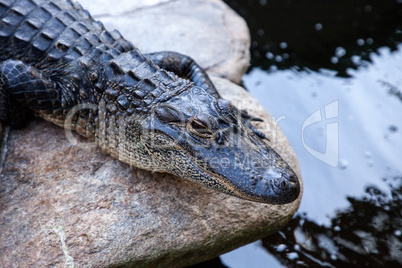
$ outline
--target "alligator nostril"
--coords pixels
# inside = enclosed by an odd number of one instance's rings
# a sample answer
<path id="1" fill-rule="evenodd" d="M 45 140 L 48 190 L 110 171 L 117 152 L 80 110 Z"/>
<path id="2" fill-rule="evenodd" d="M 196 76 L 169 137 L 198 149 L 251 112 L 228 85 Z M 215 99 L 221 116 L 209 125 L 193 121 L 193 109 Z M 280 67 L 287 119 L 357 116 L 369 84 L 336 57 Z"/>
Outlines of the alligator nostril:
<path id="1" fill-rule="evenodd" d="M 279 178 L 274 180 L 274 185 L 278 188 L 282 190 L 285 190 L 288 186 L 288 182 L 287 184 L 286 180 Z"/>
<path id="2" fill-rule="evenodd" d="M 296 183 L 298 180 L 297 176 L 293 174 L 289 175 L 289 173 L 282 173 L 282 178 L 283 178 L 288 181 L 292 183 Z"/>
<path id="3" fill-rule="evenodd" d="M 296 183 L 298 180 L 297 176 L 293 175 L 291 177 L 290 175 L 289 181 L 294 182 Z"/>
<path id="4" fill-rule="evenodd" d="M 223 135 L 221 131 L 218 131 L 216 137 L 217 143 L 221 145 L 224 144 Z"/>

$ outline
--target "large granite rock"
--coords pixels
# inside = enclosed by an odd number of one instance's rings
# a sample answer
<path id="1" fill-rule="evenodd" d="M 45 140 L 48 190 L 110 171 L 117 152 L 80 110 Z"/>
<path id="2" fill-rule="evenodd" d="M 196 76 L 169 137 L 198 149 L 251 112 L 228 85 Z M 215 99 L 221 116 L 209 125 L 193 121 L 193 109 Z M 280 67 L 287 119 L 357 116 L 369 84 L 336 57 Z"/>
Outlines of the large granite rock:
<path id="1" fill-rule="evenodd" d="M 27 127 L 19 130 L 3 131 L 3 139 L 0 184 L 0 267 L 63 267 L 67 266 L 86 267 L 126 266 L 139 267 L 171 267 L 184 266 L 203 261 L 270 234 L 283 227 L 296 211 L 301 198 L 290 204 L 277 206 L 252 202 L 229 196 L 167 174 L 152 173 L 127 166 L 103 153 L 97 148 L 85 148 L 71 144 L 63 129 L 36 118 Z M 262 106 L 243 89 L 224 79 L 214 77 L 213 81 L 222 95 L 265 121 L 258 126 L 271 139 L 270 143 L 293 167 L 300 174 L 297 160 L 294 153 L 282 132 Z M 144 8 L 126 9 L 125 17 L 134 19 L 139 16 L 145 19 L 144 13 L 153 12 L 169 25 L 157 25 L 166 28 L 183 26 L 183 21 L 162 19 L 162 14 L 173 18 L 204 8 L 202 15 L 214 20 L 218 13 L 220 18 L 236 15 L 220 2 L 210 0 L 194 2 L 202 7 L 186 4 L 182 1 L 159 1 L 154 5 L 148 5 Z M 213 44 L 219 44 L 203 26 L 196 28 L 191 23 L 185 32 L 196 32 L 197 37 Z M 139 41 L 163 43 L 163 38 L 154 40 L 144 32 Z M 168 42 L 178 40 L 184 48 L 187 39 L 180 36 L 170 36 Z M 151 30 L 154 26 L 154 17 L 150 17 L 148 23 L 142 22 Z M 131 32 L 141 31 L 136 24 L 131 24 Z M 219 37 L 231 38 L 235 33 L 226 33 Z M 198 50 L 192 44 L 193 40 L 188 40 L 190 49 Z M 244 69 L 247 65 L 240 59 L 238 63 Z M 230 31 L 218 24 L 219 31 Z M 211 55 L 212 62 L 221 55 Z M 180 5 L 180 9 L 173 9 L 173 4 Z M 192 13 L 193 19 L 204 22 Z M 216 11 L 216 7 L 222 7 L 223 11 Z M 243 51 L 248 49 L 246 40 Z M 226 48 L 217 48 L 216 53 Z M 76 137 L 81 143 L 86 140 Z M 241 20 L 238 18 L 231 18 L 227 20 Z M 230 59 L 226 64 L 236 60 Z"/>

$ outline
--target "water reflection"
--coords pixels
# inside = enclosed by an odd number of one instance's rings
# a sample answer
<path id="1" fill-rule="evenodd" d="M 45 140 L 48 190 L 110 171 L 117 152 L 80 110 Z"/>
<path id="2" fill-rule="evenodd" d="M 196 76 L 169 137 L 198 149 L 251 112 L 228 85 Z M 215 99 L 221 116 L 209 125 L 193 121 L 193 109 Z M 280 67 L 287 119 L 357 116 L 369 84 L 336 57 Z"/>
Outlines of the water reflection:
<path id="1" fill-rule="evenodd" d="M 400 117 L 402 110 L 402 102 L 386 88 L 380 80 L 385 81 L 397 88 L 402 88 L 401 74 L 396 70 L 402 70 L 402 48 L 395 52 L 391 52 L 387 49 L 381 49 L 379 55 L 371 56 L 373 63 L 367 68 L 361 68 L 356 71 L 348 71 L 354 78 L 343 78 L 316 72 L 298 72 L 287 70 L 268 73 L 258 68 L 253 68 L 244 78 L 244 84 L 275 118 L 281 118 L 279 124 L 285 133 L 298 157 L 304 182 L 304 194 L 299 212 L 308 212 L 309 218 L 319 224 L 329 224 L 336 210 L 348 206 L 347 196 L 359 197 L 367 185 L 375 185 L 379 188 L 385 190 L 387 186 L 380 178 L 384 176 L 396 176 L 402 174 L 401 164 L 402 154 L 402 138 L 400 131 L 402 124 Z M 337 168 L 332 161 L 332 156 L 336 156 Z M 317 114 L 319 121 L 313 120 Z M 327 109 L 334 105 L 336 109 Z"/>
<path id="2" fill-rule="evenodd" d="M 400 266 L 402 258 L 402 226 L 401 181 L 402 137 L 400 133 L 402 126 L 402 78 L 402 0 L 379 1 L 371 0 L 305 0 L 301 1 L 281 0 L 226 0 L 228 4 L 247 20 L 252 36 L 252 58 L 250 71 L 243 79 L 243 83 L 274 117 L 283 119 L 279 123 L 299 158 L 305 189 L 299 213 L 285 229 L 264 240 L 264 246 L 286 266 L 322 266 L 326 267 L 363 266 Z M 307 146 L 325 154 L 329 134 L 327 124 L 339 123 L 339 146 L 337 167 L 332 167 L 307 150 Z M 327 105 L 338 102 L 337 117 L 313 123 L 304 128 L 306 120 L 317 111 L 325 119 Z M 271 267 L 272 262 L 262 261 L 260 267 Z M 260 257 L 251 254 L 245 258 L 256 260 Z M 394 178 L 385 182 L 381 177 Z M 396 182 L 396 186 L 389 186 L 391 181 Z M 232 267 L 248 267 L 238 265 Z"/>
<path id="3" fill-rule="evenodd" d="M 301 266 L 312 267 L 318 266 L 325 267 L 347 267 L 352 265 L 362 267 L 397 267 L 402 264 L 402 190 L 401 177 L 396 177 L 387 181 L 390 188 L 391 196 L 374 186 L 367 187 L 365 196 L 358 198 L 349 197 L 350 207 L 339 213 L 331 220 L 331 225 L 327 227 L 315 223 L 300 215 L 293 219 L 285 229 L 263 240 L 263 246 L 276 256 L 286 267 L 297 267 Z"/>
<path id="4" fill-rule="evenodd" d="M 252 42 L 252 66 L 258 66 L 268 71 L 272 65 L 286 70 L 290 66 L 295 66 L 317 70 L 324 68 L 336 70 L 340 76 L 347 76 L 346 68 L 355 68 L 370 60 L 369 54 L 376 51 L 378 47 L 386 46 L 394 50 L 397 44 L 402 41 L 402 1 L 398 0 L 379 1 L 375 0 L 305 0 L 301 1 L 283 0 L 225 0 L 228 4 L 246 19 L 251 30 Z"/>

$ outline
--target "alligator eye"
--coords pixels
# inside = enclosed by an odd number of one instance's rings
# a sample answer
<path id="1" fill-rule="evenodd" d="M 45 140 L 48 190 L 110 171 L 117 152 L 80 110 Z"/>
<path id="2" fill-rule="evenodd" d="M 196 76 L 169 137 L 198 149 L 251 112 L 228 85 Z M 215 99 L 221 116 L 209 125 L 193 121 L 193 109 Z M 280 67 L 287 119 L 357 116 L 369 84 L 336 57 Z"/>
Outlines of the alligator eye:
<path id="1" fill-rule="evenodd" d="M 182 122 L 183 120 L 183 115 L 178 111 L 172 107 L 167 105 L 160 105 L 162 106 L 158 106 L 155 110 L 155 113 L 158 118 L 160 121 L 168 123 L 169 122 Z"/>
<path id="2" fill-rule="evenodd" d="M 201 137 L 208 138 L 212 137 L 213 135 L 213 134 L 209 129 L 207 125 L 207 124 L 196 118 L 194 118 L 189 122 L 190 130 L 191 132 Z"/>

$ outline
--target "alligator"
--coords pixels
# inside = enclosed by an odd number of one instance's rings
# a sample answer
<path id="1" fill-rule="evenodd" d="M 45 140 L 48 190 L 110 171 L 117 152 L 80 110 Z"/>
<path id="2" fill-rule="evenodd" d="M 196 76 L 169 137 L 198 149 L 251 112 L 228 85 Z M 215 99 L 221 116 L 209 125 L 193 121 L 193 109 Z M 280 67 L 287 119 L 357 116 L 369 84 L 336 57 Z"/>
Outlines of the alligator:
<path id="1" fill-rule="evenodd" d="M 220 96 L 207 74 L 192 58 L 175 52 L 161 52 L 142 54 L 117 31 L 107 31 L 101 22 L 97 21 L 78 3 L 68 0 L 0 0 L 0 122 L 13 127 L 23 126 L 29 116 L 33 114 L 64 128 L 72 130 L 96 143 L 102 150 L 123 162 L 136 167 L 155 172 L 166 172 L 234 196 L 253 201 L 278 205 L 293 202 L 300 195 L 300 183 L 297 175 L 276 151 L 270 147 L 267 139 L 250 123 L 254 118 L 241 111 Z"/>

